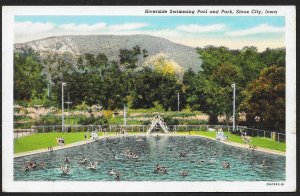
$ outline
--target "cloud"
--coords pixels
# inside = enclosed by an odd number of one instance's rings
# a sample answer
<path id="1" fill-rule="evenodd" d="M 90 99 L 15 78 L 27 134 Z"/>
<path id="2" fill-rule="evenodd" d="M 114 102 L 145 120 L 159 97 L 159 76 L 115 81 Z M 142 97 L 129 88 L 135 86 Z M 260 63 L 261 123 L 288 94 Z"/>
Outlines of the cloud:
<path id="1" fill-rule="evenodd" d="M 122 24 L 112 25 L 108 27 L 109 30 L 114 31 L 122 31 L 135 30 L 149 25 L 145 23 L 124 23 Z"/>
<path id="2" fill-rule="evenodd" d="M 145 23 L 124 23 L 112 25 L 107 25 L 106 23 L 86 24 L 81 24 L 71 23 L 56 25 L 50 22 L 45 23 L 26 21 L 28 22 L 15 22 L 15 27 L 14 31 L 15 35 L 15 41 L 16 43 L 29 41 L 43 38 L 52 36 L 67 35 L 85 35 L 96 34 L 94 35 L 101 34 L 113 34 L 118 35 L 135 33 L 133 32 L 141 33 L 140 28 L 147 26 L 149 25 Z"/>
<path id="3" fill-rule="evenodd" d="M 285 42 L 284 38 L 280 38 L 268 40 L 268 39 L 264 40 L 242 39 L 229 39 L 225 37 L 221 37 L 223 38 L 214 38 L 196 39 L 192 39 L 186 38 L 174 40 L 173 41 L 181 44 L 190 46 L 195 47 L 204 47 L 208 45 L 219 46 L 224 46 L 233 49 L 241 49 L 246 46 L 253 46 L 257 47 L 258 51 L 263 51 L 267 48 L 276 48 L 285 47 Z"/>
<path id="4" fill-rule="evenodd" d="M 92 25 L 84 24 L 77 24 L 71 23 L 69 24 L 63 24 L 59 26 L 60 29 L 64 31 L 79 32 L 95 32 L 103 30 L 107 25 L 105 24 L 107 23 L 97 23 Z"/>
<path id="5" fill-rule="evenodd" d="M 16 22 L 14 28 L 15 34 L 20 36 L 23 35 L 37 34 L 47 32 L 54 30 L 55 26 L 53 23 L 48 23 L 50 22 L 45 23 L 41 23 L 37 22 L 38 23 L 33 23 L 29 21 L 25 22 Z"/>
<path id="6" fill-rule="evenodd" d="M 200 33 L 217 32 L 224 31 L 226 27 L 224 24 L 220 24 L 206 25 L 188 24 L 189 25 L 180 25 L 176 27 L 176 29 L 182 31 L 190 33 Z"/>
<path id="7" fill-rule="evenodd" d="M 144 34 L 162 37 L 174 42 L 194 47 L 203 47 L 207 45 L 226 46 L 230 48 L 235 48 L 239 49 L 247 45 L 257 46 L 259 50 L 263 50 L 267 47 L 273 48 L 274 47 L 284 47 L 284 36 L 269 36 L 263 39 L 255 37 L 249 37 L 249 35 L 264 33 L 280 33 L 284 32 L 284 27 L 278 27 L 262 24 L 252 28 L 228 32 L 225 25 L 221 24 L 209 25 L 197 25 L 193 24 L 181 25 L 173 29 L 143 29 L 141 28 L 149 25 L 145 23 L 125 23 L 110 25 L 105 23 L 87 24 L 80 24 L 72 23 L 57 25 L 48 22 L 46 23 L 34 23 L 29 21 L 27 22 L 15 22 L 15 33 L 14 42 L 17 43 L 40 39 L 52 36 L 69 35 L 87 35 L 91 34 L 98 35 L 104 34 L 119 35 L 125 35 Z M 223 36 L 211 36 L 211 32 L 223 32 Z"/>
<path id="8" fill-rule="evenodd" d="M 262 24 L 255 27 L 247 29 L 235 31 L 230 32 L 226 33 L 226 35 L 231 36 L 246 36 L 259 34 L 272 33 L 284 33 L 286 28 L 282 27 L 271 26 L 267 24 Z"/>

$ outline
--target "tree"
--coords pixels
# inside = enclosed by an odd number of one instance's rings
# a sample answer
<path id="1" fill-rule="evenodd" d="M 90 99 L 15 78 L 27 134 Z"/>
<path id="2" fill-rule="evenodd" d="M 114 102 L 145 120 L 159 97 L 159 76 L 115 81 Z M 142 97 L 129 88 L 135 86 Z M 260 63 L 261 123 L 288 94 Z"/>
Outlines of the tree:
<path id="1" fill-rule="evenodd" d="M 177 80 L 175 76 L 171 75 L 166 75 L 162 73 L 158 72 L 146 67 L 146 68 L 137 72 L 134 79 L 134 88 L 132 98 L 133 96 L 132 107 L 135 108 L 150 108 L 154 106 L 154 102 L 157 102 L 161 104 L 165 110 L 177 110 L 177 91 L 183 95 L 182 86 Z M 182 99 L 182 104 L 184 107 L 184 99 Z"/>
<path id="2" fill-rule="evenodd" d="M 240 69 L 242 73 L 243 77 L 243 79 L 240 84 L 240 86 L 245 87 L 247 86 L 247 84 L 257 78 L 261 70 L 266 67 L 264 63 L 262 62 L 260 58 L 260 54 L 258 53 L 257 48 L 252 46 L 253 47 L 244 47 L 241 51 L 238 57 L 239 60 L 237 65 Z"/>
<path id="3" fill-rule="evenodd" d="M 241 83 L 243 76 L 240 68 L 235 65 L 239 62 L 237 57 L 240 53 L 234 50 L 230 50 L 225 47 L 214 47 L 210 46 L 203 49 L 198 49 L 199 54 L 200 54 L 203 61 L 202 67 L 203 71 L 198 73 L 196 77 L 189 73 L 191 79 L 187 79 L 188 84 L 187 86 L 188 102 L 193 110 L 200 110 L 206 112 L 209 116 L 209 123 L 214 124 L 218 123 L 218 115 L 225 115 L 227 124 L 232 111 L 231 108 L 232 92 L 231 83 Z"/>
<path id="4" fill-rule="evenodd" d="M 274 65 L 261 71 L 259 78 L 251 82 L 243 93 L 245 97 L 240 107 L 246 114 L 247 121 L 247 125 L 252 127 L 256 127 L 272 131 L 283 132 L 285 131 L 285 67 Z"/>
<path id="5" fill-rule="evenodd" d="M 23 100 L 30 101 L 33 97 L 42 98 L 44 94 L 44 89 L 46 88 L 46 84 L 45 80 L 42 75 L 42 67 L 38 59 L 38 58 L 37 54 L 33 53 L 14 53 L 14 99 L 17 100 Z"/>
<path id="6" fill-rule="evenodd" d="M 285 63 L 286 53 L 285 48 L 272 49 L 268 48 L 266 50 L 261 53 L 260 54 L 260 58 L 263 63 L 269 67 L 273 65 L 276 65 L 285 67 Z"/>
<path id="7" fill-rule="evenodd" d="M 138 66 L 136 64 L 138 60 L 136 51 L 135 50 L 121 49 L 120 50 L 119 56 L 120 60 L 120 64 L 125 66 L 126 69 L 134 69 Z"/>

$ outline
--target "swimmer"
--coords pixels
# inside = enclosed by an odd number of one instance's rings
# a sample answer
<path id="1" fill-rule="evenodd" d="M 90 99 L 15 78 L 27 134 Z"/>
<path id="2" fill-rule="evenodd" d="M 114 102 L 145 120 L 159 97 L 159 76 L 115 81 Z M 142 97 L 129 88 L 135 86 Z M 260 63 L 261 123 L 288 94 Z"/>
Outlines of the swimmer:
<path id="1" fill-rule="evenodd" d="M 211 159 L 207 162 L 211 164 L 215 163 L 215 160 L 214 159 Z"/>
<path id="2" fill-rule="evenodd" d="M 78 163 L 83 164 L 87 162 L 87 159 L 84 155 L 83 158 L 78 161 L 80 162 Z"/>
<path id="3" fill-rule="evenodd" d="M 31 169 L 34 168 L 36 168 L 36 162 L 34 161 L 30 161 L 28 164 Z"/>
<path id="4" fill-rule="evenodd" d="M 26 165 L 25 168 L 25 172 L 31 170 L 31 167 L 28 165 Z"/>
<path id="5" fill-rule="evenodd" d="M 184 177 L 187 176 L 188 176 L 188 175 L 187 171 L 184 170 L 180 172 L 180 175 Z"/>
<path id="6" fill-rule="evenodd" d="M 68 155 L 67 157 L 65 154 L 65 162 L 68 163 L 69 163 Z"/>
<path id="7" fill-rule="evenodd" d="M 230 163 L 228 162 L 223 162 L 222 164 L 223 168 L 228 169 L 226 168 L 230 168 Z"/>
<path id="8" fill-rule="evenodd" d="M 187 153 L 182 152 L 178 155 L 181 157 L 187 157 Z"/>
<path id="9" fill-rule="evenodd" d="M 162 167 L 159 169 L 159 173 L 160 172 L 164 174 L 168 173 L 167 172 L 167 171 L 166 167 Z"/>
<path id="10" fill-rule="evenodd" d="M 109 172 L 110 175 L 115 175 L 116 173 L 117 172 L 112 169 L 110 169 Z"/>
<path id="11" fill-rule="evenodd" d="M 61 166 L 62 174 L 68 174 L 71 169 L 71 167 L 70 169 L 68 165 L 63 166 L 65 165 L 63 165 Z"/>
<path id="12" fill-rule="evenodd" d="M 159 171 L 159 170 L 161 166 L 158 164 L 157 164 L 154 170 L 155 172 Z"/>
<path id="13" fill-rule="evenodd" d="M 263 160 L 261 166 L 263 167 L 267 167 L 268 165 L 266 160 Z"/>
<path id="14" fill-rule="evenodd" d="M 95 170 L 96 168 L 97 163 L 95 162 L 90 162 L 90 166 L 86 168 L 90 169 Z"/>
<path id="15" fill-rule="evenodd" d="M 206 162 L 203 160 L 198 161 L 201 163 L 202 163 Z"/>
<path id="16" fill-rule="evenodd" d="M 114 159 L 118 160 L 122 159 L 118 157 L 119 156 L 113 155 L 114 157 Z"/>
<path id="17" fill-rule="evenodd" d="M 115 175 L 115 180 L 119 180 L 120 178 L 120 174 L 121 176 L 120 172 L 116 172 Z"/>
<path id="18" fill-rule="evenodd" d="M 40 166 L 43 170 L 45 165 L 44 163 L 45 162 L 41 162 L 40 165 Z"/>

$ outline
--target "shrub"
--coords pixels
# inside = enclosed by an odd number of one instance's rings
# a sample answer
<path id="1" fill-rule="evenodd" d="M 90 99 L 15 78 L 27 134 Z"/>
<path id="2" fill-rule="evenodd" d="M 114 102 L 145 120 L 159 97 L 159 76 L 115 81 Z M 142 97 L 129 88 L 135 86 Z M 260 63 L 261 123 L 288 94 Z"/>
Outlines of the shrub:
<path id="1" fill-rule="evenodd" d="M 111 118 L 113 114 L 113 111 L 110 110 L 107 110 L 103 111 L 103 113 L 104 117 L 109 118 Z"/>
<path id="2" fill-rule="evenodd" d="M 33 119 L 29 116 L 23 115 L 18 116 L 14 115 L 14 122 L 21 121 L 30 121 Z"/>
<path id="3" fill-rule="evenodd" d="M 79 124 L 84 125 L 103 125 L 108 124 L 108 122 L 106 118 L 102 116 L 97 116 L 99 117 L 86 117 L 80 118 L 80 120 L 78 122 Z"/>
<path id="4" fill-rule="evenodd" d="M 63 122 L 62 121 L 60 116 L 50 115 L 45 115 L 41 116 L 38 120 L 34 122 L 34 125 L 59 125 Z"/>
<path id="5" fill-rule="evenodd" d="M 147 120 L 143 122 L 143 125 L 148 125 L 152 122 L 148 120 Z"/>
<path id="6" fill-rule="evenodd" d="M 82 103 L 83 104 L 77 105 L 76 104 L 75 109 L 80 110 L 88 110 L 89 107 L 88 106 L 84 100 Z"/>
<path id="7" fill-rule="evenodd" d="M 177 119 L 172 118 L 168 116 L 167 116 L 163 118 L 166 124 L 169 125 L 178 125 L 179 124 L 179 120 Z"/>

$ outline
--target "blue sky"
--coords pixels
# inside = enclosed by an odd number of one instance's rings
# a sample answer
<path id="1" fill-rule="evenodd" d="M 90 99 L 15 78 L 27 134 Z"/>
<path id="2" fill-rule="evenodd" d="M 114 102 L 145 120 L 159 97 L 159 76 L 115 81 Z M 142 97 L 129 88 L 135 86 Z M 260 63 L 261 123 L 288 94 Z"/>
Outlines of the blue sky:
<path id="1" fill-rule="evenodd" d="M 22 42 L 56 35 L 77 34 L 81 35 L 86 34 L 114 34 L 119 35 L 142 34 L 146 34 L 163 37 L 175 42 L 196 47 L 202 47 L 209 44 L 216 45 L 223 45 L 232 48 L 239 48 L 251 44 L 262 50 L 268 47 L 284 47 L 284 34 L 285 18 L 277 16 L 185 16 L 15 16 L 15 42 Z"/>

